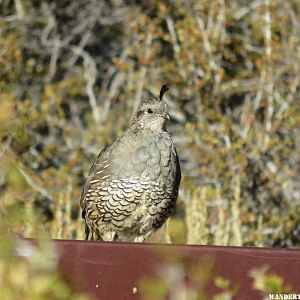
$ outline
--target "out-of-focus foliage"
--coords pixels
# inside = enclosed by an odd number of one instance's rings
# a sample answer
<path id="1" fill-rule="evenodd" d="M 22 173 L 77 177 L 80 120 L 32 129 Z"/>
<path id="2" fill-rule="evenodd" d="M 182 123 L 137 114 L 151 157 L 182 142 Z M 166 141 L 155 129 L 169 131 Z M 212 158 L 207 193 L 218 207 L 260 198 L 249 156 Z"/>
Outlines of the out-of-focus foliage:
<path id="1" fill-rule="evenodd" d="M 254 280 L 253 284 L 253 288 L 265 293 L 275 293 L 273 294 L 279 293 L 277 294 L 284 293 L 290 293 L 293 291 L 291 286 L 285 283 L 282 277 L 274 273 L 270 273 L 268 270 L 268 267 L 260 267 L 262 268 L 251 270 L 250 275 Z"/>
<path id="2" fill-rule="evenodd" d="M 155 299 L 160 300 L 164 299 L 177 300 L 183 299 L 190 300 L 205 300 L 209 299 L 218 300 L 231 300 L 236 294 L 240 286 L 232 284 L 229 280 L 215 274 L 215 264 L 211 257 L 206 257 L 200 260 L 196 263 L 187 257 L 183 257 L 178 253 L 177 257 L 173 257 L 168 251 L 168 254 L 161 253 L 163 258 L 165 256 L 165 262 L 157 272 L 156 276 L 151 278 L 147 277 L 140 281 L 138 289 L 142 295 L 142 299 L 146 300 Z M 215 287 L 214 296 L 210 293 L 208 296 L 208 286 L 211 292 L 211 287 Z"/>
<path id="3" fill-rule="evenodd" d="M 142 300 L 155 299 L 159 300 L 163 299 L 178 300 L 184 299 L 189 300 L 204 300 L 208 299 L 219 300 L 227 300 L 236 299 L 241 296 L 238 295 L 240 286 L 226 278 L 217 275 L 216 265 L 211 257 L 206 257 L 196 263 L 188 257 L 181 257 L 179 253 L 174 258 L 168 251 L 167 255 L 162 253 L 162 257 L 167 257 L 155 276 L 151 278 L 145 278 L 140 281 L 138 289 L 142 296 Z M 283 278 L 279 275 L 269 271 L 267 266 L 263 266 L 259 268 L 253 269 L 249 272 L 248 277 L 253 279 L 252 290 L 261 293 L 263 299 L 269 299 L 269 293 L 276 294 L 293 293 L 293 287 L 285 282 Z M 242 278 L 246 281 L 248 279 Z"/>
<path id="4" fill-rule="evenodd" d="M 34 246 L 27 241 L 21 240 L 17 242 L 12 240 L 9 236 L 1 236 L 0 247 L 0 281 L 1 299 L 10 300 L 89 300 L 91 298 L 84 294 L 73 292 L 67 280 L 60 274 L 56 270 L 57 265 L 57 260 L 55 256 L 56 251 L 50 242 L 44 242 L 39 246 Z"/>
<path id="5" fill-rule="evenodd" d="M 90 165 L 103 146 L 111 142 L 124 131 L 135 108 L 142 98 L 157 93 L 163 83 L 168 83 L 171 89 L 165 98 L 170 107 L 171 121 L 169 130 L 174 138 L 181 160 L 183 174 L 178 209 L 164 232 L 160 231 L 154 240 L 178 242 L 236 245 L 299 246 L 300 203 L 300 112 L 299 90 L 300 72 L 300 2 L 296 0 L 279 1 L 273 0 L 246 1 L 242 0 L 140 1 L 113 0 L 109 1 L 53 1 L 5 0 L 1 2 L 0 31 L 0 133 L 1 139 L 0 164 L 1 215 L 15 209 L 23 212 L 21 220 L 9 223 L 8 228 L 24 236 L 35 237 L 41 230 L 54 238 L 83 238 L 83 226 L 80 220 L 79 199 L 82 186 Z"/>

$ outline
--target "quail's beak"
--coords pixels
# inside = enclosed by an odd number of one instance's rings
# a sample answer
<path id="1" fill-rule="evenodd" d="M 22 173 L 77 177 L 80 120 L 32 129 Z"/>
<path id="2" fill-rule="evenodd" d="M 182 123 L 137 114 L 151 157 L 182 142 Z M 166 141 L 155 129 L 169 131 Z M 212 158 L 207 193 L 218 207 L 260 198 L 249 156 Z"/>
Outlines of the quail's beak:
<path id="1" fill-rule="evenodd" d="M 165 120 L 169 121 L 170 119 L 170 117 L 168 113 L 164 113 L 166 114 L 160 114 L 159 116 Z"/>

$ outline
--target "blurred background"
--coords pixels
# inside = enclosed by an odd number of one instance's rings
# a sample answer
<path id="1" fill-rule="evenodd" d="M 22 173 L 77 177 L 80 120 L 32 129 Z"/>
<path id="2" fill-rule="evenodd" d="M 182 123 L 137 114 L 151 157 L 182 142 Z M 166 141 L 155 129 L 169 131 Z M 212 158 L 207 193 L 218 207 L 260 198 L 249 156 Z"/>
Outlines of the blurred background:
<path id="1" fill-rule="evenodd" d="M 80 193 L 90 166 L 102 148 L 112 142 L 124 132 L 134 110 L 142 99 L 158 93 L 162 84 L 167 83 L 171 89 L 164 97 L 170 108 L 171 121 L 168 128 L 177 146 L 183 175 L 177 208 L 171 220 L 149 241 L 198 244 L 271 246 L 289 247 L 300 246 L 300 2 L 296 0 L 243 0 L 137 1 L 121 0 L 99 1 L 56 1 L 2 0 L 0 4 L 0 232 L 35 238 L 44 237 L 71 239 L 84 239 L 84 229 L 79 206 Z"/>

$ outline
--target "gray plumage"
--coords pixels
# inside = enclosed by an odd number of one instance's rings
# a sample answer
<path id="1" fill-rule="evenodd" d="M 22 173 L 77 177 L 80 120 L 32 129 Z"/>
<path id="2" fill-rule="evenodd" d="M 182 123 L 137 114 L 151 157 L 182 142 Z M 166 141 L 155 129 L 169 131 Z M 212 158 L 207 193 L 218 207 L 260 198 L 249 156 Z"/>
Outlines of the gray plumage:
<path id="1" fill-rule="evenodd" d="M 160 95 L 144 101 L 140 104 L 129 127 L 124 134 L 111 145 L 102 150 L 89 172 L 81 197 L 80 203 L 82 210 L 82 216 L 85 221 L 86 239 L 110 241 L 129 241 L 142 242 L 156 230 L 161 227 L 169 216 L 176 203 L 181 176 L 180 166 L 176 150 L 172 140 L 166 129 L 166 122 L 169 118 L 166 103 L 162 100 L 164 92 L 169 89 L 164 85 L 161 90 Z"/>

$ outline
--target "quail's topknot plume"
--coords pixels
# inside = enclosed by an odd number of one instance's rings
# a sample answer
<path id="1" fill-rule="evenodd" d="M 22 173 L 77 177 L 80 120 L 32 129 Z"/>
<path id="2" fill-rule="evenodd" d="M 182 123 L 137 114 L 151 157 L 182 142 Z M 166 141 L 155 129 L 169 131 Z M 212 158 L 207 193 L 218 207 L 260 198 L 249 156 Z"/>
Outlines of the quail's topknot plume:
<path id="1" fill-rule="evenodd" d="M 166 123 L 169 118 L 167 106 L 163 99 L 164 94 L 168 89 L 167 85 L 163 85 L 159 95 L 143 101 L 139 106 L 126 132 L 111 145 L 102 150 L 90 170 L 82 193 L 80 202 L 82 210 L 82 216 L 85 221 L 86 238 L 107 241 L 131 241 L 142 242 L 156 230 L 161 227 L 169 216 L 176 203 L 181 176 L 180 166 L 176 150 L 172 140 L 166 129 Z"/>
<path id="2" fill-rule="evenodd" d="M 159 99 L 162 100 L 164 93 L 169 90 L 169 87 L 167 85 L 163 85 L 160 91 Z"/>

